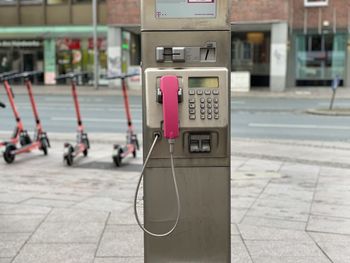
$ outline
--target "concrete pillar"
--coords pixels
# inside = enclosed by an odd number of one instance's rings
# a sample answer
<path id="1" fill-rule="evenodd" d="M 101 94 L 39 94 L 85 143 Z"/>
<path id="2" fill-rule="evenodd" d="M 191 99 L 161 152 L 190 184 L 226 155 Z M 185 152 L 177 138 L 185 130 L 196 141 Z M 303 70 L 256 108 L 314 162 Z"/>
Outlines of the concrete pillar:
<path id="1" fill-rule="evenodd" d="M 346 59 L 345 72 L 345 76 L 344 81 L 345 81 L 344 85 L 346 88 L 350 88 L 350 35 L 349 33 L 348 38 L 346 53 Z"/>
<path id="2" fill-rule="evenodd" d="M 272 24 L 271 37 L 271 57 L 270 61 L 271 65 L 270 70 L 270 90 L 276 92 L 282 91 L 286 89 L 287 73 L 287 53 L 288 31 L 288 25 L 285 21 L 285 23 L 280 23 Z"/>
<path id="3" fill-rule="evenodd" d="M 122 72 L 122 29 L 119 27 L 115 27 L 111 26 L 109 27 L 108 28 L 108 37 L 107 35 L 108 41 L 108 75 L 120 75 Z M 109 82 L 109 87 L 120 87 L 122 81 L 118 80 L 112 80 L 110 81 Z"/>

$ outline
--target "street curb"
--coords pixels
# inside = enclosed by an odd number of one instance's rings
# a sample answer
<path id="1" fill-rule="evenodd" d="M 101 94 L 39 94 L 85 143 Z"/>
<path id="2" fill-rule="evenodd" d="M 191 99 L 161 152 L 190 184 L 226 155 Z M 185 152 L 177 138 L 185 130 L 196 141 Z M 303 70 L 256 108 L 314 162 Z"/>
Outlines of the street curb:
<path id="1" fill-rule="evenodd" d="M 332 110 L 326 109 L 309 109 L 305 111 L 307 113 L 313 115 L 330 116 L 350 116 L 350 108 L 337 108 Z"/>

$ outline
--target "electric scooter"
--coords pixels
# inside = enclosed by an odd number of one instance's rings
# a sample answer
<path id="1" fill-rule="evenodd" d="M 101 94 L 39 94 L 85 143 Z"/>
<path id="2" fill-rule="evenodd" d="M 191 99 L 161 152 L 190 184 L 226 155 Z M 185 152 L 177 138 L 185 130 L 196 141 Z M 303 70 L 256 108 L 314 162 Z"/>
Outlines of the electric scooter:
<path id="1" fill-rule="evenodd" d="M 139 144 L 136 133 L 135 133 L 133 128 L 131 115 L 128 96 L 127 89 L 126 79 L 130 77 L 136 76 L 139 74 L 122 74 L 124 75 L 112 76 L 106 78 L 109 79 L 121 79 L 122 83 L 122 88 L 124 104 L 127 121 L 127 126 L 128 126 L 126 138 L 126 145 L 122 146 L 117 144 L 114 145 L 114 149 L 112 157 L 113 161 L 117 167 L 121 166 L 122 160 L 128 156 L 132 154 L 135 159 L 137 155 L 137 150 L 139 150 Z"/>
<path id="2" fill-rule="evenodd" d="M 7 95 L 14 115 L 16 122 L 16 126 L 12 135 L 9 141 L 6 141 L 0 142 L 0 148 L 8 145 L 9 144 L 17 145 L 19 141 L 21 146 L 23 146 L 30 143 L 31 141 L 30 137 L 28 133 L 24 128 L 23 122 L 22 121 L 19 115 L 19 113 L 15 104 L 14 95 L 13 91 L 9 83 L 9 77 L 13 76 L 19 72 L 8 72 L 6 73 L 0 74 L 0 81 L 3 82 L 5 90 Z"/>
<path id="3" fill-rule="evenodd" d="M 77 80 L 79 76 L 87 75 L 87 73 L 75 73 L 71 72 L 73 73 L 68 73 L 60 76 L 55 80 L 70 79 L 71 81 L 72 94 L 75 108 L 77 119 L 77 126 L 78 124 L 77 130 L 76 145 L 74 146 L 69 143 L 64 143 L 64 152 L 63 159 L 65 163 L 69 166 L 73 165 L 74 158 L 81 154 L 82 154 L 86 157 L 90 148 L 90 144 L 87 133 L 85 132 L 83 127 L 79 104 L 77 90 L 76 85 L 77 87 Z"/>
<path id="4" fill-rule="evenodd" d="M 50 143 L 46 133 L 43 129 L 41 123 L 35 101 L 32 89 L 32 84 L 30 78 L 35 75 L 42 74 L 42 72 L 36 71 L 31 72 L 26 72 L 6 77 L 6 80 L 17 79 L 24 78 L 34 116 L 36 125 L 35 129 L 34 138 L 33 142 L 26 132 L 25 140 L 24 142 L 20 141 L 21 147 L 17 148 L 16 144 L 12 143 L 8 143 L 3 154 L 4 160 L 9 164 L 13 163 L 16 156 L 21 154 L 30 152 L 35 149 L 42 151 L 46 156 L 48 153 L 48 148 L 50 147 Z"/>

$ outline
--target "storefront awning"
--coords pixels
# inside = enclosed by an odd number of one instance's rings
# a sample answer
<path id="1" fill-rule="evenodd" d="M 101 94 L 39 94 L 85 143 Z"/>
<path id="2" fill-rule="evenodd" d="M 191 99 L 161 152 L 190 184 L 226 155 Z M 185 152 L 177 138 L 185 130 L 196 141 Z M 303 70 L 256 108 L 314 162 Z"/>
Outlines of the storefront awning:
<path id="1" fill-rule="evenodd" d="M 25 27 L 0 27 L 0 39 L 26 39 L 30 38 L 37 39 L 37 38 L 42 39 L 59 38 L 66 37 L 70 38 L 75 37 L 79 38 L 82 37 L 91 37 L 93 32 L 93 26 L 37 26 L 29 27 L 23 26 Z M 103 37 L 107 36 L 107 26 L 98 26 L 97 28 L 98 36 Z"/>

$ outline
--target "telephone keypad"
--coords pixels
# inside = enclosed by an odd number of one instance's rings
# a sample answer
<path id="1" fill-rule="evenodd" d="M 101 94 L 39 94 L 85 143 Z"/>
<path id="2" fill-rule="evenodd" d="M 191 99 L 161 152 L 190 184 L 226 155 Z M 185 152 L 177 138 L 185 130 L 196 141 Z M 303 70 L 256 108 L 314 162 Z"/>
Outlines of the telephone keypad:
<path id="1" fill-rule="evenodd" d="M 195 95 L 195 90 L 189 90 L 189 95 Z"/>
<path id="2" fill-rule="evenodd" d="M 189 119 L 192 120 L 196 120 L 196 106 L 200 106 L 199 116 L 201 120 L 210 120 L 214 119 L 217 120 L 220 118 L 219 115 L 219 99 L 217 95 L 219 95 L 219 91 L 217 90 L 213 90 L 200 89 L 196 90 L 189 90 L 189 94 L 192 95 L 198 95 L 198 97 L 193 97 L 191 96 L 188 101 L 189 105 Z M 197 101 L 198 99 L 199 103 L 197 105 Z"/>

